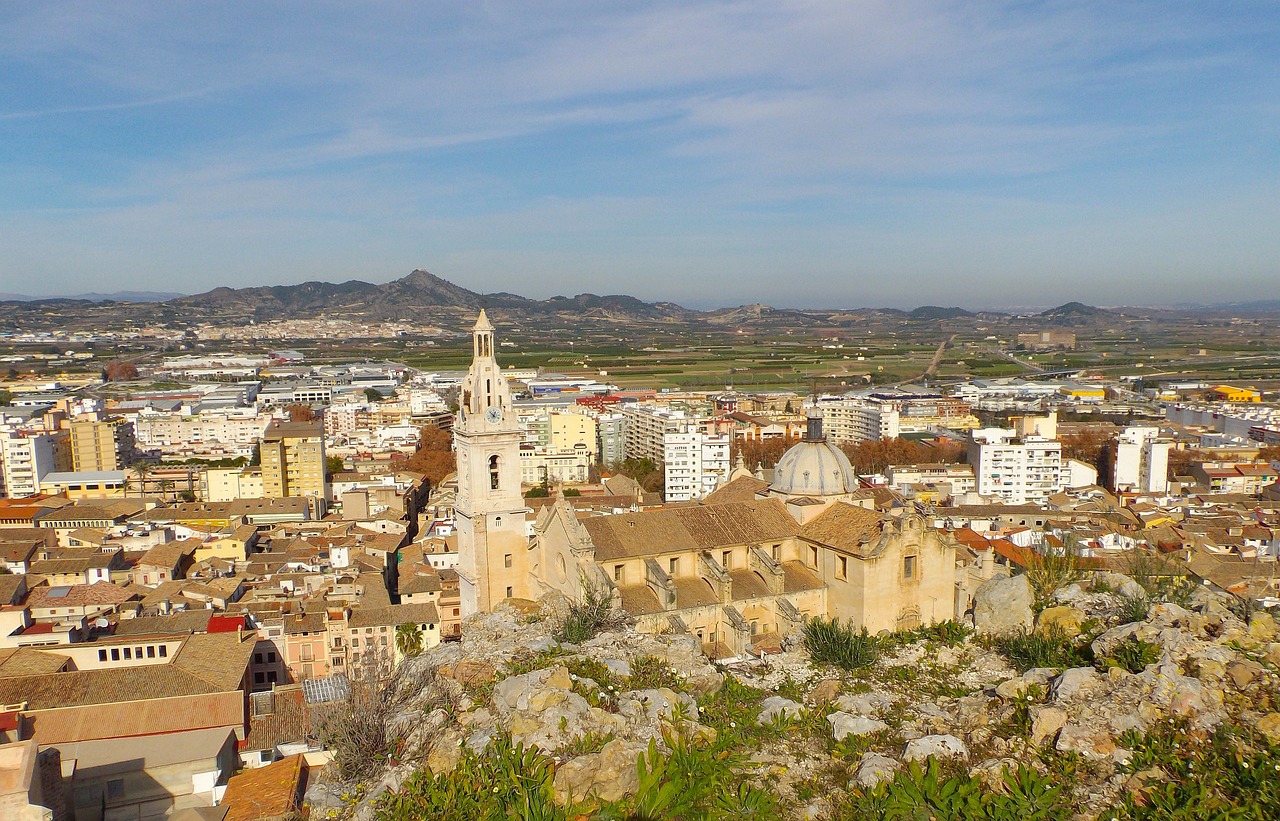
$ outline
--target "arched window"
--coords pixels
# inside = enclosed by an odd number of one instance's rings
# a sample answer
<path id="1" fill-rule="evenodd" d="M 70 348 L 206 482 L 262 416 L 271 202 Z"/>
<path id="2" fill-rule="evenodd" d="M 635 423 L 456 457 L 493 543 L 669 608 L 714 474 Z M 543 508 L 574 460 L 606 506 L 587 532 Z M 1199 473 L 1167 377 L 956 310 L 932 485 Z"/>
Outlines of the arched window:
<path id="1" fill-rule="evenodd" d="M 489 458 L 489 470 L 491 489 L 495 490 L 499 489 L 499 458 L 496 454 Z"/>

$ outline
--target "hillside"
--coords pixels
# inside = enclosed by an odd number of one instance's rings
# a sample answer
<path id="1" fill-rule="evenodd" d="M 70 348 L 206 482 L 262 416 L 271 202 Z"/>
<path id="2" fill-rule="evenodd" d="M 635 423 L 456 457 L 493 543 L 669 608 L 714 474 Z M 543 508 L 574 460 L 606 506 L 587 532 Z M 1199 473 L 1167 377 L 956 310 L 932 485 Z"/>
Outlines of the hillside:
<path id="1" fill-rule="evenodd" d="M 631 818 L 746 819 L 1055 819 L 1274 818 L 1280 815 L 1274 772 L 1280 770 L 1276 624 L 1268 613 L 1254 614 L 1246 622 L 1228 607 L 1233 598 L 1194 586 L 1173 593 L 1186 607 L 1156 598 L 1129 577 L 1107 573 L 1052 591 L 1033 590 L 1026 577 L 996 578 L 978 590 L 974 615 L 978 631 L 954 622 L 871 638 L 816 622 L 760 662 L 722 666 L 706 660 L 694 638 L 684 634 L 641 635 L 625 624 L 606 625 L 574 644 L 559 632 L 582 615 L 555 593 L 539 602 L 515 601 L 467 621 L 461 643 L 441 645 L 403 663 L 391 683 L 371 686 L 378 724 L 361 712 L 361 746 L 339 745 L 335 762 L 306 792 L 312 817 L 404 821 L 426 818 L 499 818 L 519 806 L 517 817 L 588 821 Z M 349 713 L 321 715 L 320 737 L 341 738 Z M 366 745 L 369 727 L 380 726 L 383 748 Z M 1034 612 L 1032 594 L 1048 593 L 1045 609 Z"/>

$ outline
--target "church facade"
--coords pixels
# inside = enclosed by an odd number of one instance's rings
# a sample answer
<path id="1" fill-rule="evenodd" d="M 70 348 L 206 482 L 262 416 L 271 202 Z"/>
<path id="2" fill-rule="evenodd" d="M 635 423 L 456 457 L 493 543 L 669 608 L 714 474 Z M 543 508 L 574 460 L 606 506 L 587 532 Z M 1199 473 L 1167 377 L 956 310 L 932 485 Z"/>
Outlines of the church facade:
<path id="1" fill-rule="evenodd" d="M 679 631 L 698 636 L 708 656 L 727 658 L 778 650 L 782 637 L 800 629 L 809 616 L 835 617 L 874 632 L 911 628 L 956 617 L 956 545 L 916 514 L 892 517 L 864 506 L 854 472 L 844 454 L 823 436 L 820 419 L 811 419 L 804 440 L 783 455 L 769 484 L 740 468 L 703 503 L 581 519 L 563 497 L 541 511 L 528 536 L 519 484 L 518 453 L 520 434 L 510 407 L 510 393 L 493 356 L 493 329 L 483 312 L 473 333 L 474 360 L 464 384 L 455 431 L 459 470 L 458 523 L 463 614 L 487 610 L 506 597 L 533 598 L 554 590 L 580 601 L 589 590 L 608 595 L 648 632 Z"/>

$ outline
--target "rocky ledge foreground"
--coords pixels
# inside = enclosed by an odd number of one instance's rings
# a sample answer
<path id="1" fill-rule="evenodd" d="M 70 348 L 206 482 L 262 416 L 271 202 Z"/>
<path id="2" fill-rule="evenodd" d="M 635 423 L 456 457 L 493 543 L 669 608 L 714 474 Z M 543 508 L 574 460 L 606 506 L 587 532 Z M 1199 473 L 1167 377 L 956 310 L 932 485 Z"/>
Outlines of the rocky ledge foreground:
<path id="1" fill-rule="evenodd" d="M 353 760 L 339 756 L 307 794 L 313 818 L 393 819 L 467 817 L 562 818 L 882 818 L 1163 818 L 1176 805 L 1190 818 L 1280 817 L 1280 696 L 1276 626 L 1270 615 L 1233 610 L 1226 599 L 1198 590 L 1180 604 L 1149 601 L 1133 581 L 1113 574 L 1090 585 L 1062 587 L 1036 616 L 1021 577 L 993 584 L 979 596 L 976 632 L 955 623 L 872 639 L 868 663 L 842 670 L 814 662 L 801 637 L 762 663 L 722 668 L 707 661 L 690 635 L 642 635 L 624 626 L 575 645 L 555 640 L 569 603 L 559 598 L 507 605 L 466 622 L 461 643 L 445 644 L 405 662 L 375 702 L 383 740 L 378 752 Z"/>

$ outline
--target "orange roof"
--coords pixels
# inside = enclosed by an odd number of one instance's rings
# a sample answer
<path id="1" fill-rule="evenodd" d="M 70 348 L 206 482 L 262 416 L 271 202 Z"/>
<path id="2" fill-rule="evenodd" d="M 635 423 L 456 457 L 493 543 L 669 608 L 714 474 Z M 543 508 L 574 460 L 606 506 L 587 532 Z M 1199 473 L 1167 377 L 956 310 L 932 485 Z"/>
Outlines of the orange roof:
<path id="1" fill-rule="evenodd" d="M 301 754 L 287 757 L 267 766 L 243 771 L 229 779 L 221 804 L 228 808 L 224 821 L 260 821 L 282 818 L 300 810 L 307 772 L 307 767 Z"/>

